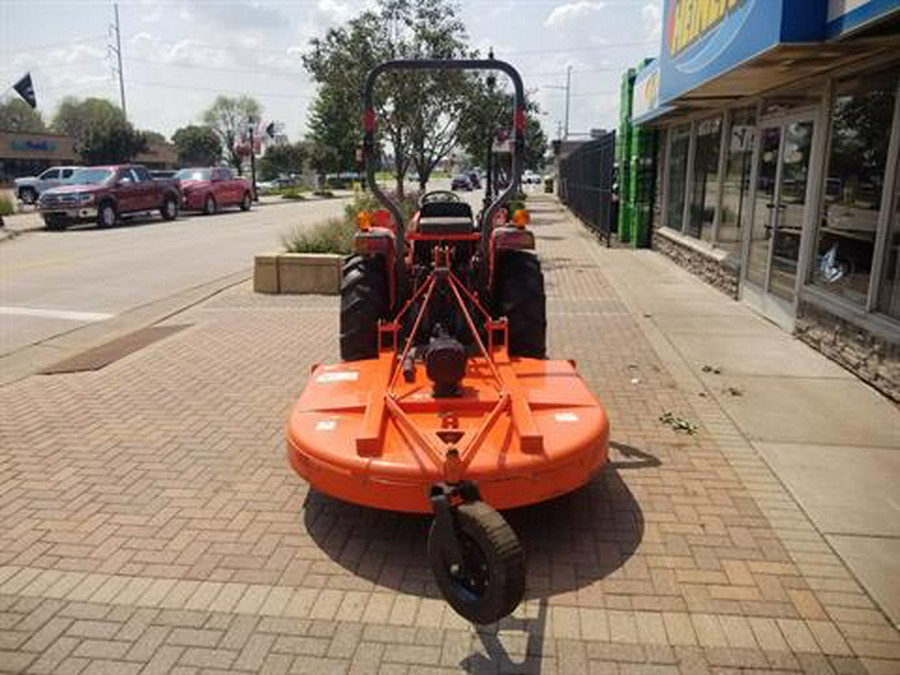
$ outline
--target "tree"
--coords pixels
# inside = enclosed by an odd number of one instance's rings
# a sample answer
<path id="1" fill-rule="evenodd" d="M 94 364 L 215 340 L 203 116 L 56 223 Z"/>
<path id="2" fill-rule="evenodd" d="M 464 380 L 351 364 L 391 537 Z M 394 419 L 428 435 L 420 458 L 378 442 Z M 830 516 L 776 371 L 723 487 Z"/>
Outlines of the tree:
<path id="1" fill-rule="evenodd" d="M 9 132 L 30 133 L 42 133 L 48 130 L 40 113 L 21 100 L 17 98 L 0 104 L 0 130 Z"/>
<path id="2" fill-rule="evenodd" d="M 234 168 L 240 172 L 243 157 L 240 151 L 240 147 L 249 119 L 257 122 L 261 119 L 262 107 L 256 100 L 248 96 L 242 96 L 234 98 L 219 96 L 208 110 L 202 116 L 203 122 L 216 133 L 223 147 L 225 157 Z"/>
<path id="3" fill-rule="evenodd" d="M 176 130 L 172 138 L 177 150 L 180 165 L 192 165 L 207 166 L 217 164 L 222 157 L 223 148 L 219 137 L 214 130 L 207 126 L 190 125 Z"/>
<path id="4" fill-rule="evenodd" d="M 81 101 L 73 97 L 68 97 L 60 103 L 51 125 L 56 132 L 74 136 L 76 149 L 82 162 L 86 164 L 118 163 L 132 161 L 136 155 L 147 150 L 148 145 L 145 137 L 128 122 L 122 110 L 106 99 L 90 98 Z"/>
<path id="5" fill-rule="evenodd" d="M 264 156 L 259 160 L 259 171 L 262 180 L 271 180 L 283 174 L 302 174 L 309 152 L 303 143 L 299 142 L 294 144 L 269 145 L 266 149 Z"/>
<path id="6" fill-rule="evenodd" d="M 168 141 L 164 134 L 155 131 L 149 130 L 143 130 L 141 132 L 149 145 L 162 145 L 167 143 Z"/>
<path id="7" fill-rule="evenodd" d="M 393 58 L 458 58 L 468 56 L 465 29 L 455 6 L 446 0 L 380 0 L 376 9 L 365 11 L 343 26 L 329 30 L 325 37 L 311 40 L 311 49 L 303 58 L 304 65 L 319 85 L 317 98 L 312 107 L 309 138 L 314 144 L 314 159 L 318 169 L 347 170 L 355 165 L 354 154 L 362 139 L 360 94 L 366 73 L 379 62 Z M 424 183 L 437 163 L 449 153 L 456 141 L 459 128 L 459 114 L 473 78 L 463 73 L 446 71 L 437 73 L 390 72 L 379 79 L 375 94 L 375 103 L 379 121 L 378 141 L 389 144 L 398 193 L 402 195 L 404 178 L 410 165 L 415 162 Z M 334 153 L 322 152 L 321 147 L 334 148 Z"/>
<path id="8" fill-rule="evenodd" d="M 82 162 L 89 165 L 121 163 L 133 161 L 137 154 L 148 151 L 148 144 L 143 134 L 137 131 L 124 117 L 117 118 L 89 120 L 84 126 L 78 139 L 76 147 Z"/>

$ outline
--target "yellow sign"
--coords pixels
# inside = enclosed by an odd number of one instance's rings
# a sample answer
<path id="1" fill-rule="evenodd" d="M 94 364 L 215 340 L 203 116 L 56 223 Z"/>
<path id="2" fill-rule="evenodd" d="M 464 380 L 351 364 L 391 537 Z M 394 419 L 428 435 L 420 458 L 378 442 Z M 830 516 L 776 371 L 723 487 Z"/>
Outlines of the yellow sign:
<path id="1" fill-rule="evenodd" d="M 744 4 L 747 0 L 674 0 L 668 17 L 667 34 L 667 42 L 670 55 L 674 57 L 701 38 L 718 25 L 730 14 Z"/>

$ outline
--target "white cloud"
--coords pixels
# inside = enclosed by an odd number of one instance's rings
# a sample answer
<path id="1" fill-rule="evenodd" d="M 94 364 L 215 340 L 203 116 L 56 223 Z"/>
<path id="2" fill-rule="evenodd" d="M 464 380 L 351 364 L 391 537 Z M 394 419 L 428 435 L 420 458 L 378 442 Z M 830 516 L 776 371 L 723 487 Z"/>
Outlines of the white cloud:
<path id="1" fill-rule="evenodd" d="M 646 31 L 647 40 L 660 40 L 662 29 L 662 8 L 660 2 L 656 1 L 652 1 L 647 3 L 642 7 L 641 12 Z"/>
<path id="2" fill-rule="evenodd" d="M 544 25 L 551 28 L 564 28 L 587 19 L 592 15 L 601 11 L 605 6 L 605 2 L 591 2 L 587 0 L 578 0 L 580 1 L 565 4 L 554 8 L 545 21 Z"/>

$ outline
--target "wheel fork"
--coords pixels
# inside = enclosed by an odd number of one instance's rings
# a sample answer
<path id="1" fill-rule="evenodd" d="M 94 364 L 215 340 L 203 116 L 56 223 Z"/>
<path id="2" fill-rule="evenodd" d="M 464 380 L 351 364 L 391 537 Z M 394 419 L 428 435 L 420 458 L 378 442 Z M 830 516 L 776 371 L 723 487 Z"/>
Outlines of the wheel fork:
<path id="1" fill-rule="evenodd" d="M 430 494 L 430 499 L 434 515 L 434 521 L 439 535 L 442 548 L 445 552 L 448 565 L 461 567 L 463 563 L 463 556 L 455 519 L 455 508 L 462 503 L 469 503 L 481 500 L 479 489 L 474 481 L 462 481 L 458 483 L 441 482 L 433 484 Z"/>

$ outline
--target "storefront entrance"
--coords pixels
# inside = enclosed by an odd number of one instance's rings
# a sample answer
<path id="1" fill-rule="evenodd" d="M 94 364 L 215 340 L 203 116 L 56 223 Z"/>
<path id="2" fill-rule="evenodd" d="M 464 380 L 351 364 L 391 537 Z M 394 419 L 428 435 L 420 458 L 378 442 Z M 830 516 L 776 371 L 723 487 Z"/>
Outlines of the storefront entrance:
<path id="1" fill-rule="evenodd" d="M 811 156 L 815 126 L 813 111 L 783 117 L 763 119 L 759 125 L 755 163 L 755 187 L 751 200 L 751 225 L 745 232 L 742 298 L 773 321 L 789 330 L 793 328 L 797 277 L 801 246 L 801 234 L 808 217 Z"/>

